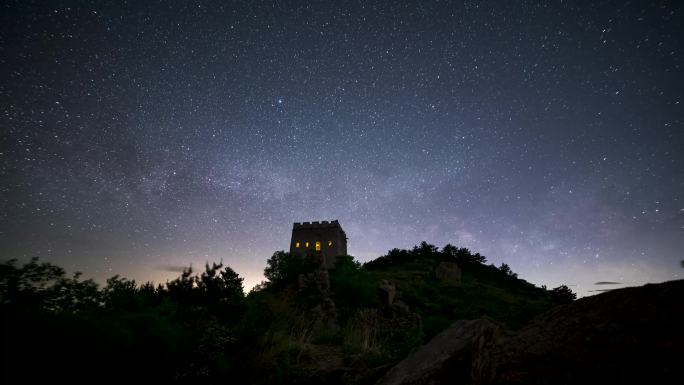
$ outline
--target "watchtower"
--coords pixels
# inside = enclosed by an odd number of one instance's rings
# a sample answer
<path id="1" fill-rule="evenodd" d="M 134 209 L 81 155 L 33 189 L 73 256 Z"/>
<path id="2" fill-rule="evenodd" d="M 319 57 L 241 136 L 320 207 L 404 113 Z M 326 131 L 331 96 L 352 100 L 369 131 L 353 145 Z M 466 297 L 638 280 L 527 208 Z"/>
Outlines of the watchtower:
<path id="1" fill-rule="evenodd" d="M 328 269 L 333 268 L 335 264 L 336 257 L 342 255 L 347 255 L 347 239 L 345 233 L 337 220 L 332 221 L 310 222 L 294 222 L 290 250 L 291 255 L 297 255 L 304 256 L 308 254 L 321 254 L 324 266 Z"/>

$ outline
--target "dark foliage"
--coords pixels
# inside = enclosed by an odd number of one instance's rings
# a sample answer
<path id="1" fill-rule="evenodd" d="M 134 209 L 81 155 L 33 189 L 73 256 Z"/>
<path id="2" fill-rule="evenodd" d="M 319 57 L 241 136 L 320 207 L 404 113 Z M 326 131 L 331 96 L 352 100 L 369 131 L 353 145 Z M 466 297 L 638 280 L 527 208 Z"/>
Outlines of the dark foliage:
<path id="1" fill-rule="evenodd" d="M 283 251 L 277 251 L 267 261 L 267 266 L 264 271 L 264 275 L 267 279 L 271 287 L 276 288 L 281 288 L 296 282 L 299 275 L 311 272 L 317 265 L 313 256 L 302 258 Z"/>
<path id="2" fill-rule="evenodd" d="M 155 288 L 150 282 L 139 286 L 133 281 L 114 275 L 101 290 L 92 280 L 80 280 L 79 272 L 69 279 L 62 268 L 34 259 L 20 267 L 15 260 L 0 264 L 0 311 L 2 315 L 2 366 L 3 380 L 8 383 L 59 382 L 129 383 L 198 382 L 230 376 L 237 366 L 238 332 L 234 327 L 242 318 L 244 303 L 242 280 L 230 267 L 221 270 L 222 264 L 208 266 L 201 276 L 193 276 L 189 268 L 177 279 Z"/>
<path id="3" fill-rule="evenodd" d="M 364 264 L 364 268 L 377 278 L 397 283 L 400 287 L 402 300 L 419 313 L 424 321 L 425 335 L 429 337 L 439 332 L 455 320 L 489 317 L 511 328 L 519 328 L 536 316 L 558 303 L 545 289 L 541 289 L 521 279 L 505 263 L 498 267 L 484 264 L 488 261 L 484 255 L 448 244 L 439 250 L 425 241 L 410 250 L 392 249 L 385 255 Z M 444 284 L 435 278 L 434 271 L 440 262 L 455 262 L 463 272 L 462 284 L 456 286 Z"/>
<path id="4" fill-rule="evenodd" d="M 549 291 L 552 298 L 557 302 L 562 304 L 566 303 L 570 303 L 576 299 L 576 295 L 567 285 L 562 285 L 553 289 Z"/>
<path id="5" fill-rule="evenodd" d="M 448 244 L 441 250 L 425 241 L 409 250 L 392 249 L 386 255 L 362 265 L 350 256 L 341 256 L 328 274 L 330 281 L 329 296 L 334 302 L 336 318 L 331 328 L 321 316 L 321 293 L 310 292 L 297 285 L 298 279 L 316 270 L 321 261 L 313 255 L 302 258 L 279 250 L 269 258 L 263 275 L 268 279 L 245 296 L 242 277 L 222 263 L 208 263 L 200 273 L 188 267 L 177 278 L 156 286 L 149 282 L 143 284 L 118 276 L 111 277 L 102 288 L 91 280 L 82 280 L 79 272 L 69 277 L 62 268 L 34 259 L 20 267 L 15 259 L 0 264 L 0 309 L 2 316 L 2 372 L 6 383 L 73 382 L 122 383 L 311 383 L 311 372 L 301 366 L 307 352 L 345 352 L 344 362 L 359 362 L 376 367 L 384 367 L 457 320 L 488 317 L 510 327 L 518 327 L 555 303 L 571 301 L 575 295 L 566 286 L 547 291 L 519 279 L 505 263 L 498 268 L 486 265 L 486 257 Z M 392 311 L 378 299 L 378 283 L 381 279 L 396 285 L 398 298 L 423 320 L 419 326 L 376 333 L 369 326 L 373 316 L 393 318 Z M 463 283 L 455 286 L 441 281 L 433 273 L 440 262 L 455 262 L 463 271 Z M 371 317 L 362 322 L 360 314 Z"/>
<path id="6" fill-rule="evenodd" d="M 515 273 L 511 270 L 510 266 L 504 263 L 502 263 L 498 269 L 502 272 L 508 276 L 515 278 L 517 278 L 517 273 Z"/>
<path id="7" fill-rule="evenodd" d="M 461 266 L 487 263 L 486 258 L 478 253 L 473 254 L 466 248 L 458 248 L 448 243 L 441 251 L 435 246 L 423 241 L 421 244 L 416 246 L 412 250 L 394 249 L 390 250 L 386 255 L 379 257 L 374 260 L 367 262 L 363 265 L 366 270 L 382 269 L 409 263 L 421 259 L 429 259 L 437 261 L 450 262 L 455 262 Z"/>
<path id="8" fill-rule="evenodd" d="M 371 307 L 377 305 L 378 300 L 377 295 L 377 284 L 374 278 L 351 256 L 341 256 L 337 258 L 335 268 L 330 273 L 331 288 L 335 295 L 335 304 L 343 310 L 356 309 L 366 307 Z"/>
<path id="9" fill-rule="evenodd" d="M 478 253 L 473 254 L 466 248 L 458 248 L 448 243 L 442 250 L 443 254 L 452 258 L 461 265 L 476 264 L 484 264 L 487 262 L 486 258 Z"/>

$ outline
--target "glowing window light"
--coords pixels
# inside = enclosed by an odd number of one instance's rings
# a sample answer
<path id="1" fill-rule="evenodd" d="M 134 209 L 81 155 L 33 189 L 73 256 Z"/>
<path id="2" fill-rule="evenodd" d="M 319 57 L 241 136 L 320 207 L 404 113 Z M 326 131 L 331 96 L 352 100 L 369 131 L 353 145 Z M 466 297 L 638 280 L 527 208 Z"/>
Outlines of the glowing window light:
<path id="1" fill-rule="evenodd" d="M 316 251 L 320 251 L 321 249 L 321 243 L 322 242 L 319 241 L 315 242 L 315 249 Z"/>

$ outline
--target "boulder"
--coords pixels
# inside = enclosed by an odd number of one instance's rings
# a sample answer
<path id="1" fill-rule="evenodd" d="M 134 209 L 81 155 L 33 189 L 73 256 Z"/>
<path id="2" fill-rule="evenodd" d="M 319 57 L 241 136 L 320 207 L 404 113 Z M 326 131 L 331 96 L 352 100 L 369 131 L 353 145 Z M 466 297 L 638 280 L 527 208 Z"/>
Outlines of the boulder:
<path id="1" fill-rule="evenodd" d="M 487 319 L 457 321 L 430 341 L 413 352 L 395 366 L 384 376 L 378 381 L 377 385 L 450 384 L 478 384 L 488 375 L 484 372 L 489 365 L 491 348 L 498 333 L 498 328 Z"/>
<path id="2" fill-rule="evenodd" d="M 457 264 L 452 262 L 442 262 L 435 268 L 435 277 L 441 281 L 454 285 L 460 285 L 461 281 L 461 270 Z"/>
<path id="3" fill-rule="evenodd" d="M 391 306 L 394 302 L 397 293 L 396 286 L 392 284 L 385 280 L 381 280 L 379 284 L 378 289 L 378 294 L 380 297 L 382 304 L 386 306 Z"/>

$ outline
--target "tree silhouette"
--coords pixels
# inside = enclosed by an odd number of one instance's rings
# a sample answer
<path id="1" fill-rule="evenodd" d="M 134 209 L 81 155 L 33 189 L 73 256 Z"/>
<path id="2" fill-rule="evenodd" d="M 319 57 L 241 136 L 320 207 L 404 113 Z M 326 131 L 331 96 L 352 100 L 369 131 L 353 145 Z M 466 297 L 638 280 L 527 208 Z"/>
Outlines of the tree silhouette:
<path id="1" fill-rule="evenodd" d="M 218 264 L 214 263 L 205 265 L 205 270 L 196 280 L 196 288 L 198 292 L 199 304 L 203 305 L 208 311 L 224 321 L 234 324 L 240 319 L 244 310 L 244 302 L 243 279 L 234 270 L 227 266 L 224 268 L 222 262 Z"/>
<path id="2" fill-rule="evenodd" d="M 20 267 L 16 266 L 17 260 L 13 259 L 0 264 L 0 304 L 22 311 L 40 311 L 71 312 L 82 311 L 98 307 L 101 300 L 97 284 L 92 280 L 80 280 L 81 273 L 76 271 L 71 278 L 66 277 L 66 273 L 64 269 L 46 262 L 40 263 L 38 258 L 32 258 L 29 262 Z"/>
<path id="3" fill-rule="evenodd" d="M 269 282 L 274 287 L 281 287 L 292 283 L 296 281 L 299 275 L 313 271 L 317 266 L 314 256 L 307 256 L 303 257 L 282 251 L 277 251 L 267 261 L 267 266 L 264 270 L 264 275 Z"/>
<path id="4" fill-rule="evenodd" d="M 413 247 L 413 254 L 418 257 L 425 258 L 429 258 L 434 256 L 438 252 L 438 248 L 434 245 L 430 244 L 425 241 L 421 241 L 420 245 Z"/>
<path id="5" fill-rule="evenodd" d="M 335 295 L 336 305 L 342 308 L 358 308 L 373 305 L 377 299 L 377 283 L 363 267 L 351 256 L 338 256 L 334 269 L 330 271 L 331 288 Z"/>
<path id="6" fill-rule="evenodd" d="M 487 260 L 485 256 L 483 256 L 478 253 L 472 254 L 469 249 L 465 248 L 458 248 L 450 244 L 446 244 L 442 250 L 442 253 L 454 259 L 457 263 L 464 264 L 485 264 Z"/>
<path id="7" fill-rule="evenodd" d="M 509 276 L 514 277 L 512 278 L 517 278 L 517 273 L 514 273 L 509 266 L 508 264 L 502 263 L 500 267 L 498 269 L 502 272 Z"/>
<path id="8" fill-rule="evenodd" d="M 444 290 L 463 290 L 463 287 L 446 287 L 428 274 L 441 262 L 457 262 L 468 276 L 482 279 L 495 288 L 487 296 L 505 295 L 512 288 L 531 296 L 535 295 L 525 282 L 507 278 L 516 276 L 506 263 L 498 267 L 484 265 L 485 257 L 447 243 L 441 250 L 425 241 L 410 249 L 392 249 L 385 255 L 362 266 L 350 256 L 338 256 L 335 268 L 328 272 L 330 283 L 328 300 L 334 300 L 336 322 L 342 331 L 326 328 L 327 323 L 311 323 L 313 309 L 321 309 L 321 295 L 305 290 L 289 290 L 300 276 L 321 267 L 314 254 L 303 257 L 279 251 L 270 256 L 264 271 L 267 281 L 257 286 L 245 297 L 242 277 L 223 263 L 207 263 L 199 273 L 188 267 L 176 278 L 158 286 L 148 281 L 142 285 L 117 275 L 108 279 L 101 289 L 93 280 L 82 280 L 79 272 L 69 277 L 62 268 L 34 259 L 19 267 L 16 260 L 0 263 L 0 313 L 4 316 L 3 369 L 12 368 L 8 378 L 21 378 L 23 382 L 37 382 L 43 372 L 51 381 L 76 361 L 91 378 L 102 372 L 112 373 L 112 382 L 123 382 L 132 377 L 147 382 L 215 383 L 237 381 L 249 375 L 245 383 L 267 383 L 273 379 L 268 374 L 287 361 L 292 348 L 292 322 L 304 322 L 312 340 L 338 344 L 357 331 L 365 317 L 388 317 L 407 312 L 401 303 L 426 319 L 426 335 L 433 335 L 455 319 L 485 315 L 479 300 L 454 308 L 450 294 L 439 294 Z M 400 281 L 402 291 L 398 307 L 382 308 L 378 295 L 378 278 Z M 487 311 L 511 322 L 522 322 L 540 309 L 524 305 L 511 317 L 509 305 L 500 307 L 487 305 Z M 412 329 L 416 334 L 410 339 L 401 334 L 383 341 L 389 351 L 404 351 L 414 346 L 422 332 Z M 535 288 L 547 305 L 573 299 L 574 293 L 561 287 L 548 292 Z M 282 370 L 289 376 L 297 370 L 298 363 L 288 363 Z M 38 372 L 34 368 L 36 361 L 48 366 L 46 370 Z M 411 279 L 416 271 L 420 272 L 420 279 Z M 270 370 L 244 370 L 256 367 Z"/>
<path id="9" fill-rule="evenodd" d="M 576 294 L 566 285 L 562 285 L 552 289 L 550 292 L 549 292 L 552 298 L 556 301 L 560 303 L 568 303 L 573 302 L 576 298 Z"/>

